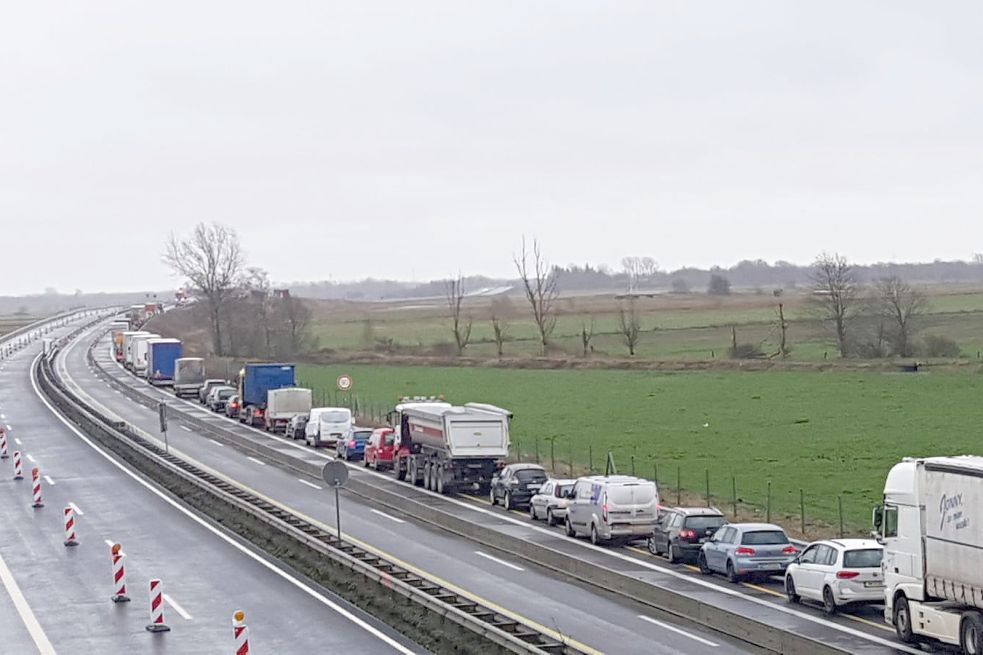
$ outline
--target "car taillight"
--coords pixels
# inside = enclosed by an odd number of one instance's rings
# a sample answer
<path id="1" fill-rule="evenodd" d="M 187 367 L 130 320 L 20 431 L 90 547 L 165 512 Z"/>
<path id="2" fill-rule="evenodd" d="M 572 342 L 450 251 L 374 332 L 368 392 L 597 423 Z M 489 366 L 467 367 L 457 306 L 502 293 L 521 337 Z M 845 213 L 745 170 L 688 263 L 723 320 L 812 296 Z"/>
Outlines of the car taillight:
<path id="1" fill-rule="evenodd" d="M 356 446 L 356 442 L 353 440 L 349 442 L 349 448 L 355 448 Z"/>
<path id="2" fill-rule="evenodd" d="M 791 545 L 784 547 L 782 552 L 785 554 L 795 554 L 799 551 L 793 546 Z"/>
<path id="3" fill-rule="evenodd" d="M 608 507 L 606 503 L 602 505 L 602 519 L 606 524 L 608 521 Z"/>
<path id="4" fill-rule="evenodd" d="M 745 555 L 754 556 L 756 551 L 752 548 L 741 546 L 736 549 L 736 554 L 741 555 Z"/>
<path id="5" fill-rule="evenodd" d="M 696 531 L 689 529 L 684 529 L 679 532 L 679 537 L 685 539 L 691 539 L 696 537 Z"/>
<path id="6" fill-rule="evenodd" d="M 835 576 L 839 579 L 851 579 L 855 578 L 859 576 L 859 572 L 855 571 L 838 571 Z"/>

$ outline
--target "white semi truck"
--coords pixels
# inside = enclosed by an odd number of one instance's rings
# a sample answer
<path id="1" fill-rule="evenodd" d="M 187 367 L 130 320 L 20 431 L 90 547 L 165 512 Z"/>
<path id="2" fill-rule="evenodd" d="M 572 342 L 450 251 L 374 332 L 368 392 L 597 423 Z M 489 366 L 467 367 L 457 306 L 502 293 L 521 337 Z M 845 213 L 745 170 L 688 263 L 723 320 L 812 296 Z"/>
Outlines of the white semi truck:
<path id="1" fill-rule="evenodd" d="M 907 643 L 933 639 L 957 647 L 966 655 L 983 653 L 983 456 L 906 458 L 889 471 L 884 491 L 884 504 L 874 510 L 874 526 L 885 548 L 882 565 L 885 585 L 885 620 L 894 626 L 899 638 Z"/>

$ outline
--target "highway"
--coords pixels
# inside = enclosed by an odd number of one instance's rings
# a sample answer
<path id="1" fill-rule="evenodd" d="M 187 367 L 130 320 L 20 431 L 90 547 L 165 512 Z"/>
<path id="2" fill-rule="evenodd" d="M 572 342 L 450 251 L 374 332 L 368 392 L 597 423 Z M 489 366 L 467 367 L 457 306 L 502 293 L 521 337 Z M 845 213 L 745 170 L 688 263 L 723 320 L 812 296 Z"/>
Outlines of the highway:
<path id="1" fill-rule="evenodd" d="M 641 647 L 648 653 L 754 653 L 760 650 L 716 632 L 659 613 L 653 608 L 556 578 L 555 574 L 499 553 L 480 548 L 472 542 L 406 518 L 345 493 L 342 503 L 342 527 L 347 536 L 457 591 L 518 620 L 537 627 L 593 653 L 637 653 Z M 197 434 L 194 429 L 173 420 L 168 438 L 172 450 L 304 516 L 332 527 L 334 523 L 333 495 L 318 481 L 289 472 Z M 89 368 L 85 353 L 93 338 L 84 336 L 66 348 L 55 365 L 62 379 L 70 379 L 79 393 L 83 393 L 102 408 L 151 434 L 158 435 L 157 413 L 112 389 Z M 105 337 L 95 353 L 102 365 L 111 365 Z"/>
<path id="2" fill-rule="evenodd" d="M 38 342 L 0 362 L 0 419 L 6 428 L 10 450 L 22 450 L 27 481 L 13 481 L 11 460 L 0 461 L 0 631 L 2 653 L 208 653 L 235 652 L 231 623 L 233 611 L 244 610 L 254 651 L 271 653 L 349 652 L 356 653 L 422 653 L 426 651 L 338 597 L 283 568 L 238 539 L 198 517 L 152 485 L 123 468 L 50 410 L 37 393 L 30 374 L 31 362 L 41 349 Z M 150 618 L 148 583 L 154 577 L 163 580 L 165 619 L 172 631 L 153 635 L 144 629 Z M 115 604 L 110 599 L 113 591 L 110 546 L 114 541 L 123 544 L 130 602 Z M 64 547 L 63 508 L 70 502 L 77 508 L 79 547 Z M 44 509 L 31 507 L 30 471 L 37 466 L 42 474 Z"/>

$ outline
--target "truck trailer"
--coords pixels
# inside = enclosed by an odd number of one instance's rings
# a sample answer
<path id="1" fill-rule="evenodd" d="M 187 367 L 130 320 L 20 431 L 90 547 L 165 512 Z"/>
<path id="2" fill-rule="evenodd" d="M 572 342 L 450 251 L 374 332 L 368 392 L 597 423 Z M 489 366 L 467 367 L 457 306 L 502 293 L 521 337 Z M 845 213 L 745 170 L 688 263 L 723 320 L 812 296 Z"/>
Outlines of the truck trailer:
<path id="1" fill-rule="evenodd" d="M 198 392 L 205 380 L 205 374 L 204 359 L 199 357 L 182 357 L 175 360 L 174 383 L 174 392 L 178 397 L 193 396 L 197 396 Z"/>
<path id="2" fill-rule="evenodd" d="M 311 389 L 300 387 L 285 387 L 268 391 L 264 422 L 264 426 L 267 431 L 278 432 L 285 432 L 288 422 L 297 415 L 309 415 L 312 407 L 312 393 Z"/>
<path id="3" fill-rule="evenodd" d="M 257 426 L 265 424 L 265 414 L 267 407 L 269 390 L 296 386 L 295 375 L 295 365 L 278 363 L 263 364 L 253 363 L 244 365 L 239 374 L 237 384 L 241 404 L 240 406 L 239 421 Z"/>
<path id="4" fill-rule="evenodd" d="M 138 330 L 131 330 L 122 333 L 122 357 L 121 361 L 125 368 L 132 370 L 132 360 L 133 340 L 137 337 L 150 334 L 149 332 Z"/>
<path id="5" fill-rule="evenodd" d="M 173 384 L 174 380 L 176 361 L 181 357 L 183 353 L 181 340 L 172 338 L 159 338 L 147 340 L 147 365 L 145 373 L 147 379 L 151 384 L 165 386 Z"/>
<path id="6" fill-rule="evenodd" d="M 395 449 L 394 469 L 398 478 L 406 480 L 415 485 L 422 483 L 425 488 L 444 494 L 457 490 L 463 490 L 487 493 L 499 462 L 508 457 L 510 413 L 499 408 L 485 407 L 475 405 L 460 407 L 441 402 L 402 403 L 394 413 L 397 435 Z"/>
<path id="7" fill-rule="evenodd" d="M 148 342 L 153 339 L 159 339 L 162 335 L 151 333 L 143 334 L 132 337 L 132 345 L 130 351 L 130 367 L 134 374 L 140 377 L 145 377 L 145 373 L 147 368 L 147 352 Z"/>
<path id="8" fill-rule="evenodd" d="M 884 547 L 882 567 L 885 587 L 885 620 L 894 627 L 899 638 L 906 643 L 934 640 L 960 648 L 966 654 L 983 652 L 983 497 L 983 456 L 961 456 L 957 457 L 906 458 L 890 470 L 885 485 L 883 506 L 874 509 L 874 526 Z"/>

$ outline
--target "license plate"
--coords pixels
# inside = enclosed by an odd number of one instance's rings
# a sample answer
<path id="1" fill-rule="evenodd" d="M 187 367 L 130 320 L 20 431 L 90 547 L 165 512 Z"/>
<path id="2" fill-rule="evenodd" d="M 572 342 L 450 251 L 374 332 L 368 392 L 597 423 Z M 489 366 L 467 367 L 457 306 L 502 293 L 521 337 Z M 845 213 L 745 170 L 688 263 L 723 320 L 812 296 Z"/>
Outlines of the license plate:
<path id="1" fill-rule="evenodd" d="M 865 581 L 864 584 L 865 587 L 882 587 L 885 585 L 884 584 L 878 581 Z"/>
<path id="2" fill-rule="evenodd" d="M 542 485 L 540 484 L 529 484 L 528 487 L 529 490 L 536 490 L 540 489 Z"/>

